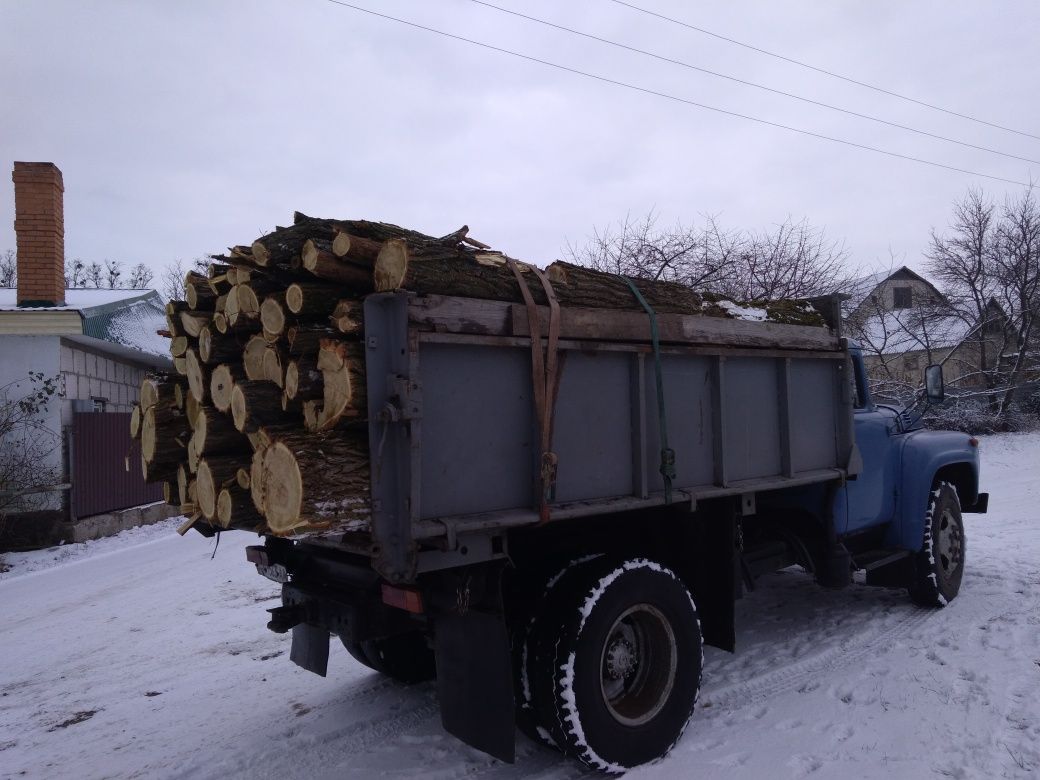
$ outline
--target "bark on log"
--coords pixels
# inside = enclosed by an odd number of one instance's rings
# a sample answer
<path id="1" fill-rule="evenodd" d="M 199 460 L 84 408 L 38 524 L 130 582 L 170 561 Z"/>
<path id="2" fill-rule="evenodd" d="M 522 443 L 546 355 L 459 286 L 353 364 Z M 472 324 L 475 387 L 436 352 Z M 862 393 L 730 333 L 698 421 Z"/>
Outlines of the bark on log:
<path id="1" fill-rule="evenodd" d="M 230 412 L 231 406 L 232 391 L 235 383 L 243 381 L 247 378 L 242 367 L 234 364 L 221 364 L 214 369 L 210 382 L 210 397 L 214 406 L 217 410 L 226 414 Z"/>
<path id="2" fill-rule="evenodd" d="M 171 338 L 179 335 L 183 335 L 179 316 L 181 312 L 188 310 L 188 304 L 184 301 L 170 301 L 165 305 L 165 309 L 167 328 L 170 332 Z"/>
<path id="3" fill-rule="evenodd" d="M 193 437 L 195 441 L 195 449 L 198 454 L 206 456 L 229 453 L 251 453 L 252 449 L 248 440 L 235 426 L 232 418 L 212 407 L 203 407 L 196 418 Z"/>
<path id="4" fill-rule="evenodd" d="M 349 234 L 346 229 L 334 227 L 335 235 L 330 248 L 333 254 L 351 262 L 370 266 L 376 259 L 382 245 L 380 241 Z M 304 259 L 306 264 L 306 253 Z"/>
<path id="5" fill-rule="evenodd" d="M 209 364 L 236 361 L 241 358 L 242 346 L 232 337 L 222 335 L 211 325 L 201 329 L 198 342 L 198 353 L 200 358 L 204 363 Z"/>
<path id="6" fill-rule="evenodd" d="M 177 380 L 169 375 L 161 374 L 148 374 L 143 378 L 139 393 L 139 402 L 142 408 L 146 409 L 157 404 L 168 407 L 175 407 Z"/>
<path id="7" fill-rule="evenodd" d="M 358 432 L 340 432 L 321 436 L 315 436 L 298 433 L 279 436 L 264 452 L 260 481 L 262 485 L 262 512 L 272 532 L 283 535 L 304 527 L 319 528 L 347 519 L 361 519 L 369 514 L 369 457 L 367 436 Z"/>
<path id="8" fill-rule="evenodd" d="M 277 229 L 253 242 L 251 248 L 253 258 L 257 265 L 263 267 L 289 266 L 294 257 L 299 257 L 302 251 L 303 245 L 308 239 L 317 238 L 330 240 L 334 237 L 330 226 L 321 224 L 321 220 L 306 219 L 290 227 Z"/>
<path id="9" fill-rule="evenodd" d="M 284 388 L 284 394 L 289 401 L 299 402 L 317 400 L 322 398 L 324 385 L 322 372 L 318 369 L 316 357 L 306 356 L 290 360 L 286 368 L 286 374 Z"/>
<path id="10" fill-rule="evenodd" d="M 316 251 L 302 258 L 301 266 L 313 276 L 348 288 L 359 295 L 373 291 L 372 273 L 371 268 L 349 262 L 336 256 L 330 252 Z"/>

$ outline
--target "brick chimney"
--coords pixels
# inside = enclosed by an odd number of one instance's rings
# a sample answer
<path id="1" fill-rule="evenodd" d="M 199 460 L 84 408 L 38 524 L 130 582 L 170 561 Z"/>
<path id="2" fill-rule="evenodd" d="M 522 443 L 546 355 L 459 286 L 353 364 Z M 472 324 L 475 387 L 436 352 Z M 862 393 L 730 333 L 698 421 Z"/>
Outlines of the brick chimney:
<path id="1" fill-rule="evenodd" d="M 63 183 L 61 171 L 51 162 L 15 162 L 12 178 L 15 186 L 15 227 L 17 251 L 17 304 L 23 307 L 65 305 L 64 260 Z"/>

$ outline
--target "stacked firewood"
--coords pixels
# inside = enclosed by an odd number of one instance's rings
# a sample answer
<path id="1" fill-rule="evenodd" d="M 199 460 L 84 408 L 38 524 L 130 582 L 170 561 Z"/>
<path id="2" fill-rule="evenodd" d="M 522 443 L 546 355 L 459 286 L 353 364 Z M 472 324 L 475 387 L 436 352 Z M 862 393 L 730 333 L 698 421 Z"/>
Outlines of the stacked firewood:
<path id="1" fill-rule="evenodd" d="M 142 468 L 146 481 L 163 481 L 166 500 L 180 506 L 190 521 L 215 529 L 239 528 L 280 535 L 334 527 L 339 530 L 363 529 L 369 512 L 369 455 L 364 347 L 363 298 L 372 292 L 404 291 L 523 303 L 517 274 L 503 255 L 468 237 L 466 226 L 440 239 L 385 223 L 317 219 L 296 213 L 294 223 L 214 258 L 206 274 L 190 272 L 185 279 L 185 300 L 167 303 L 167 325 L 175 372 L 146 377 L 131 422 L 131 434 L 141 440 Z M 561 306 L 642 310 L 626 281 L 620 277 L 557 261 L 545 271 Z M 646 302 L 658 312 L 729 316 L 725 303 L 677 283 L 640 280 L 636 282 Z M 536 303 L 548 303 L 541 282 L 526 264 L 514 264 Z"/>

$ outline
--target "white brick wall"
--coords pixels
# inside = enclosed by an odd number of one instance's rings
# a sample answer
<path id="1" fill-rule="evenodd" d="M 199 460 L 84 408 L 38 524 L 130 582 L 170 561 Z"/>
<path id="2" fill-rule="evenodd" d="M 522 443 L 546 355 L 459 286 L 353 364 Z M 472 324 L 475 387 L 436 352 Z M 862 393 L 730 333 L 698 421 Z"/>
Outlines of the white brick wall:
<path id="1" fill-rule="evenodd" d="M 100 397 L 108 399 L 106 410 L 117 412 L 129 412 L 139 396 L 139 388 L 146 371 L 139 367 L 81 349 L 75 345 L 62 345 L 60 362 L 64 385 L 65 398 L 71 400 L 89 400 Z"/>

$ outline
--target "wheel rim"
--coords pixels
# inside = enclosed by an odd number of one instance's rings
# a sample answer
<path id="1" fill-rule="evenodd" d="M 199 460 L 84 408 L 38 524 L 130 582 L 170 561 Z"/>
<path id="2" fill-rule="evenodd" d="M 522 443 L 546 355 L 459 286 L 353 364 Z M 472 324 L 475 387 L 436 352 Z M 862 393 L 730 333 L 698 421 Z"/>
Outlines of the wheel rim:
<path id="1" fill-rule="evenodd" d="M 936 562 L 947 575 L 953 573 L 960 567 L 963 556 L 963 536 L 959 521 L 951 511 L 948 509 L 943 511 L 939 519 L 936 550 L 937 558 Z"/>
<path id="2" fill-rule="evenodd" d="M 674 686 L 677 662 L 677 651 L 675 635 L 670 623 L 659 609 L 649 604 L 638 604 L 625 611 L 615 622 L 608 634 L 601 653 L 601 690 L 604 702 L 611 715 L 622 725 L 636 726 L 646 723 L 656 716 L 665 705 Z"/>

